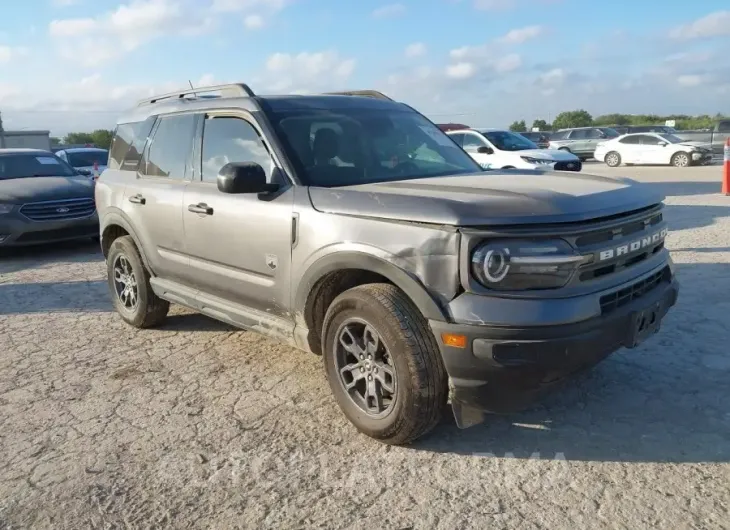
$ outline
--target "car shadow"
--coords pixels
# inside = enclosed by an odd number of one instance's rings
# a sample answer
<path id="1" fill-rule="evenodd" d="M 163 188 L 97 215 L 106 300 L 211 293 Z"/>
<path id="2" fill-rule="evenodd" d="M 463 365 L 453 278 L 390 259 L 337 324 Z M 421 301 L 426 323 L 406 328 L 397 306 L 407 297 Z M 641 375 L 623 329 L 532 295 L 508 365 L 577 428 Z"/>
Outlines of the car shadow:
<path id="1" fill-rule="evenodd" d="M 719 195 L 721 190 L 720 176 L 716 182 L 708 181 L 674 181 L 648 182 L 644 181 L 643 184 L 652 188 L 668 197 L 677 196 L 710 195 L 716 194 Z"/>
<path id="2" fill-rule="evenodd" d="M 688 263 L 677 265 L 681 288 L 678 303 L 666 317 L 659 334 L 633 350 L 620 350 L 594 368 L 557 387 L 527 411 L 511 415 L 488 415 L 484 423 L 465 430 L 458 429 L 450 412 L 432 434 L 415 442 L 413 448 L 433 452 L 520 458 L 531 458 L 538 454 L 541 459 L 564 458 L 568 460 L 642 462 L 730 462 L 730 414 L 727 404 L 730 400 L 730 355 L 726 346 L 730 341 L 730 301 L 725 287 L 716 285 L 720 278 L 730 279 L 730 263 Z"/>
<path id="3" fill-rule="evenodd" d="M 112 311 L 112 306 L 109 299 L 106 281 L 83 281 L 40 283 L 0 283 L 0 315 L 27 314 L 50 312 L 76 312 L 87 313 Z"/>
<path id="4" fill-rule="evenodd" d="M 49 262 L 58 261 L 66 263 L 84 263 L 103 260 L 99 243 L 90 239 L 86 240 L 63 242 L 44 245 L 7 248 L 0 248 L 0 275 L 26 270 L 30 270 L 43 266 Z"/>

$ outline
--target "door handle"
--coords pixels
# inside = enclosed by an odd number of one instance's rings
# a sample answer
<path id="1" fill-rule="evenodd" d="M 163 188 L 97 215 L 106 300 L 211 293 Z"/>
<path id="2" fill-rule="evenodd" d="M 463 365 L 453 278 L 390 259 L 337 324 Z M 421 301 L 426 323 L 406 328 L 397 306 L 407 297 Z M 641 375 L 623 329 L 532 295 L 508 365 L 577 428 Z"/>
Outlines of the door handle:
<path id="1" fill-rule="evenodd" d="M 142 195 L 138 194 L 135 195 L 128 198 L 129 202 L 136 204 L 140 204 L 142 205 L 146 204 L 146 200 Z"/>
<path id="2" fill-rule="evenodd" d="M 197 204 L 192 204 L 188 206 L 188 211 L 198 214 L 209 215 L 213 215 L 213 208 L 204 203 L 199 203 Z"/>

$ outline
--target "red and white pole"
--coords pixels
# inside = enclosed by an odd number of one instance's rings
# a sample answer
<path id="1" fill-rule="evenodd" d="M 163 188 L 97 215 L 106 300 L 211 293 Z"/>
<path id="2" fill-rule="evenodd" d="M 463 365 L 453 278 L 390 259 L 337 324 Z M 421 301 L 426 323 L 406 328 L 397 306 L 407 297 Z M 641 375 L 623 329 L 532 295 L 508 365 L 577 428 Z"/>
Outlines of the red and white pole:
<path id="1" fill-rule="evenodd" d="M 725 145 L 724 150 L 724 161 L 722 189 L 721 193 L 725 195 L 730 195 L 730 138 L 728 138 Z"/>

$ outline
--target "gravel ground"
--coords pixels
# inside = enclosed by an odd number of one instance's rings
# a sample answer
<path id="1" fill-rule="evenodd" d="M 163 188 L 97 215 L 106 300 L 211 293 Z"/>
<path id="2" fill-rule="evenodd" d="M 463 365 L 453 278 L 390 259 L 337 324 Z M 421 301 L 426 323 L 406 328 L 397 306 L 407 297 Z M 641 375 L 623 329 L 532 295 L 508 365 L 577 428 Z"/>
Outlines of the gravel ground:
<path id="1" fill-rule="evenodd" d="M 0 528 L 226 528 L 237 527 L 313 528 L 674 528 L 730 528 L 730 353 L 730 198 L 718 195 L 720 168 L 610 168 L 589 163 L 585 172 L 628 175 L 661 187 L 668 196 L 667 214 L 672 230 L 668 242 L 678 266 L 683 288 L 678 306 L 668 315 L 662 332 L 637 350 L 620 352 L 521 415 L 489 418 L 486 424 L 460 432 L 449 415 L 431 435 L 406 448 L 386 447 L 355 433 L 333 402 L 318 358 L 177 308 L 163 329 L 140 332 L 124 325 L 110 309 L 101 257 L 94 246 L 76 245 L 6 254 L 0 262 Z"/>

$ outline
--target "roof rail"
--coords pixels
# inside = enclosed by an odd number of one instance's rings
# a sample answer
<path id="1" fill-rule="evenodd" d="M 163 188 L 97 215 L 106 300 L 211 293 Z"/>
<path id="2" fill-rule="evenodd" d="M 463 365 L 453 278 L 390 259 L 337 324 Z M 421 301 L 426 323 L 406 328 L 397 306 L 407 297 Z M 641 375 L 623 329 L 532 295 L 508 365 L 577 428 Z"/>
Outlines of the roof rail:
<path id="1" fill-rule="evenodd" d="M 146 98 L 138 102 L 137 106 L 141 106 L 154 104 L 167 99 L 183 99 L 189 95 L 197 96 L 199 94 L 203 94 L 213 92 L 219 92 L 221 98 L 246 97 L 255 97 L 255 94 L 248 85 L 241 83 L 228 84 L 209 86 L 175 91 L 170 93 L 154 96 L 150 98 Z"/>
<path id="2" fill-rule="evenodd" d="M 379 91 L 373 90 L 355 90 L 353 91 L 329 92 L 323 95 L 338 95 L 361 96 L 387 100 L 392 101 L 394 100 L 383 93 Z"/>

